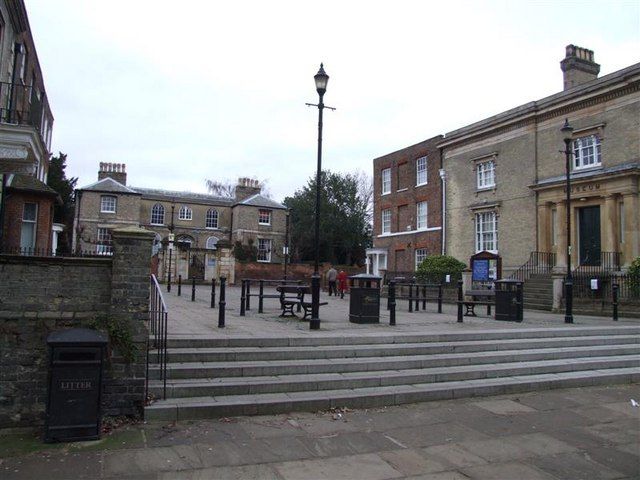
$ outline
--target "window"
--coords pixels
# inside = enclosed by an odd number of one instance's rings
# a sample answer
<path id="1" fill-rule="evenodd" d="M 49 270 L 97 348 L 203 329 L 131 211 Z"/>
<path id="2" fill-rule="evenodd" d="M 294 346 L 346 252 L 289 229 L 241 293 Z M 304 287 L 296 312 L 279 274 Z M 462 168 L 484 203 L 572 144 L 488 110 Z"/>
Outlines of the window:
<path id="1" fill-rule="evenodd" d="M 380 254 L 378 258 L 378 268 L 381 269 L 386 270 L 387 268 L 387 254 L 383 254 L 385 253 L 381 254 Z"/>
<path id="2" fill-rule="evenodd" d="M 391 233 L 391 210 L 389 209 L 384 209 L 386 210 L 382 210 L 382 234 Z"/>
<path id="3" fill-rule="evenodd" d="M 389 194 L 391 191 L 391 170 L 392 169 L 388 168 L 387 169 L 383 169 L 381 173 L 382 185 L 382 194 Z"/>
<path id="4" fill-rule="evenodd" d="M 21 55 L 20 60 L 19 74 L 19 78 L 23 81 L 24 84 L 26 69 L 27 71 L 27 57 L 28 55 L 26 46 L 24 44 L 20 44 L 19 47 L 18 53 L 22 54 Z"/>
<path id="5" fill-rule="evenodd" d="M 99 255 L 112 255 L 113 251 L 111 235 L 109 229 L 105 228 L 98 228 L 96 238 L 96 253 Z"/>
<path id="6" fill-rule="evenodd" d="M 416 160 L 416 186 L 422 185 L 427 183 L 427 157 L 425 156 Z"/>
<path id="7" fill-rule="evenodd" d="M 491 188 L 495 186 L 495 165 L 493 160 L 477 163 L 477 188 L 480 189 Z"/>
<path id="8" fill-rule="evenodd" d="M 206 241 L 205 248 L 210 250 L 214 250 L 217 248 L 218 238 L 214 236 L 209 236 Z"/>
<path id="9" fill-rule="evenodd" d="M 192 220 L 192 209 L 186 206 L 181 206 L 179 212 L 179 220 L 188 220 L 188 221 Z"/>
<path id="10" fill-rule="evenodd" d="M 101 202 L 100 213 L 116 213 L 116 206 L 117 200 L 115 196 L 101 196 Z"/>
<path id="11" fill-rule="evenodd" d="M 496 212 L 483 212 L 475 215 L 476 239 L 476 253 L 485 250 L 497 253 L 498 247 L 497 217 Z"/>
<path id="12" fill-rule="evenodd" d="M 259 210 L 259 214 L 258 223 L 261 225 L 270 225 L 271 223 L 271 210 L 267 210 L 261 209 Z"/>
<path id="13" fill-rule="evenodd" d="M 600 140 L 597 135 L 591 135 L 579 138 L 578 138 L 573 141 L 574 155 L 574 169 L 588 168 L 601 165 L 601 151 Z"/>
<path id="14" fill-rule="evenodd" d="M 164 220 L 165 210 L 162 204 L 156 204 L 152 207 L 151 216 L 151 224 L 158 225 L 164 225 Z"/>
<path id="15" fill-rule="evenodd" d="M 206 223 L 205 227 L 208 228 L 218 228 L 218 214 L 217 210 L 213 209 L 209 209 L 207 212 L 206 217 Z"/>
<path id="16" fill-rule="evenodd" d="M 416 215 L 416 227 L 418 230 L 427 228 L 427 201 L 417 202 Z"/>
<path id="17" fill-rule="evenodd" d="M 258 241 L 257 262 L 271 262 L 271 239 L 263 239 L 259 238 Z"/>
<path id="18" fill-rule="evenodd" d="M 30 251 L 36 247 L 36 237 L 37 209 L 37 203 L 25 203 L 23 207 L 23 213 L 21 229 L 21 237 L 20 242 L 21 252 L 27 254 L 34 253 Z"/>
<path id="19" fill-rule="evenodd" d="M 428 256 L 426 248 L 419 248 L 415 250 L 415 265 L 416 271 L 418 267 L 427 257 Z"/>

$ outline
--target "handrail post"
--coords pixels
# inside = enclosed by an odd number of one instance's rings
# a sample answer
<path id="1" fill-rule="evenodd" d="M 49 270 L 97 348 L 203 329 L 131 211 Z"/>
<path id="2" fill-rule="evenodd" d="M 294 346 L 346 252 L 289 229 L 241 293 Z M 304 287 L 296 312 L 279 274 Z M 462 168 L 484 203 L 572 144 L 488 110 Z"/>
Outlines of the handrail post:
<path id="1" fill-rule="evenodd" d="M 396 323 L 396 315 L 395 309 L 396 305 L 395 296 L 395 280 L 390 280 L 388 284 L 388 306 L 390 317 L 390 325 L 395 327 Z"/>
<path id="2" fill-rule="evenodd" d="M 225 292 L 226 294 L 226 277 L 220 277 L 220 292 L 219 309 L 218 328 L 225 328 L 225 317 L 226 297 Z"/>
<path id="3" fill-rule="evenodd" d="M 216 283 L 215 278 L 212 278 L 211 300 L 210 308 L 215 308 L 215 287 Z"/>
<path id="4" fill-rule="evenodd" d="M 180 296 L 181 296 L 181 292 L 182 276 L 180 275 L 178 275 L 178 291 L 177 295 Z"/>
<path id="5" fill-rule="evenodd" d="M 613 317 L 613 321 L 618 321 L 618 294 L 619 286 L 617 283 L 613 283 L 612 286 L 612 295 Z"/>
<path id="6" fill-rule="evenodd" d="M 246 296 L 246 280 L 242 278 L 241 283 L 241 299 L 240 312 L 240 316 L 245 316 L 245 310 L 246 304 L 245 306 Z"/>
<path id="7" fill-rule="evenodd" d="M 263 304 L 264 284 L 264 280 L 261 279 L 259 282 L 259 296 L 258 313 L 263 313 Z"/>
<path id="8" fill-rule="evenodd" d="M 459 323 L 463 323 L 463 303 L 462 305 L 463 299 L 463 281 L 459 279 L 458 284 L 458 301 L 457 318 L 457 322 Z"/>
<path id="9" fill-rule="evenodd" d="M 192 288 L 191 301 L 193 302 L 195 301 L 196 285 L 196 281 L 195 277 L 196 276 L 192 277 Z"/>

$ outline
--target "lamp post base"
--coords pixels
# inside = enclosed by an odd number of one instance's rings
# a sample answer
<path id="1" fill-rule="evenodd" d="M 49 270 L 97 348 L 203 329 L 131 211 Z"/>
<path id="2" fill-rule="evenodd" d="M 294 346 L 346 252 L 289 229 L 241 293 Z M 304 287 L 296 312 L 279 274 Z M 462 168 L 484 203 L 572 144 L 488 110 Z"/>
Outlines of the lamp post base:
<path id="1" fill-rule="evenodd" d="M 573 281 L 571 277 L 568 277 L 565 283 L 565 301 L 566 309 L 564 322 L 568 324 L 573 323 L 572 306 L 573 300 Z"/>
<path id="2" fill-rule="evenodd" d="M 311 291 L 312 297 L 312 309 L 310 321 L 310 330 L 320 330 L 319 308 L 320 288 L 320 276 L 317 272 L 313 274 L 312 279 Z"/>

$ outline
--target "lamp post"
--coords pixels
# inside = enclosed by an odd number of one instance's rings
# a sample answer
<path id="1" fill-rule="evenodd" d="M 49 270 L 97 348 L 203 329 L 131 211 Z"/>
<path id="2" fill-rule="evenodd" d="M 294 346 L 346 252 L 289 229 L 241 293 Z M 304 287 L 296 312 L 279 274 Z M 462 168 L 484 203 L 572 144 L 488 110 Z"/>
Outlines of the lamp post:
<path id="1" fill-rule="evenodd" d="M 319 244 L 320 210 L 321 167 L 322 149 L 323 111 L 325 107 L 323 100 L 329 78 L 324 70 L 322 62 L 319 71 L 314 77 L 317 92 L 319 96 L 319 102 L 317 105 L 313 104 L 306 104 L 309 106 L 317 106 L 319 111 L 318 132 L 317 162 L 316 185 L 315 218 L 314 255 L 314 272 L 312 278 L 312 307 L 310 323 L 310 329 L 315 330 L 320 329 L 319 308 L 320 286 L 319 261 Z"/>
<path id="2" fill-rule="evenodd" d="M 571 269 L 571 255 L 572 251 L 571 240 L 571 199 L 570 195 L 571 191 L 570 175 L 571 165 L 571 148 L 573 127 L 569 123 L 567 118 L 561 130 L 564 136 L 565 150 L 566 190 L 566 228 L 567 242 L 566 246 L 567 268 L 567 273 L 565 281 L 565 323 L 573 323 L 572 307 L 573 299 L 573 281 Z"/>

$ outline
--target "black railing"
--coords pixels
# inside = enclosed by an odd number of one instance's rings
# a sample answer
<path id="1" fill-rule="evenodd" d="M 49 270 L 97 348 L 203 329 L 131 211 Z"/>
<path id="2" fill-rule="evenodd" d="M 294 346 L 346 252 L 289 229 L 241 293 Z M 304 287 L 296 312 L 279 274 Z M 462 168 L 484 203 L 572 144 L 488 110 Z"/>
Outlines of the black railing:
<path id="1" fill-rule="evenodd" d="M 514 279 L 523 282 L 529 279 L 532 275 L 541 274 L 550 274 L 556 262 L 556 254 L 551 252 L 546 252 L 532 251 L 530 255 L 529 259 L 513 273 L 510 275 L 509 279 Z"/>
<path id="2" fill-rule="evenodd" d="M 640 300 L 640 276 L 636 275 L 604 272 L 593 274 L 589 272 L 576 272 L 574 275 L 574 280 L 573 293 L 575 298 L 609 301 L 613 293 L 612 291 L 614 283 L 618 285 L 618 299 L 623 300 Z"/>
<path id="3" fill-rule="evenodd" d="M 163 399 L 166 399 L 167 367 L 168 310 L 156 277 L 153 273 L 150 277 L 150 294 L 149 317 L 149 324 L 150 336 L 147 342 L 147 346 L 146 389 L 145 398 L 149 398 L 148 392 L 149 374 L 149 366 L 151 362 L 157 363 L 159 370 L 159 378 L 163 383 Z"/>
<path id="4" fill-rule="evenodd" d="M 620 252 L 600 252 L 600 260 L 594 264 L 586 265 L 588 264 L 582 264 L 574 270 L 574 275 L 583 274 L 591 275 L 604 274 L 611 272 L 620 271 Z"/>
<path id="5" fill-rule="evenodd" d="M 384 284 L 388 284 L 389 280 L 394 280 L 397 282 L 410 283 L 416 280 L 416 271 L 386 271 L 384 278 Z"/>
<path id="6" fill-rule="evenodd" d="M 42 113 L 43 106 L 42 99 L 37 96 L 33 90 L 32 86 L 5 82 L 0 82 L 0 122 L 22 125 L 30 125 L 41 131 Z"/>
<path id="7" fill-rule="evenodd" d="M 0 247 L 0 255 L 14 255 L 34 257 L 108 257 L 113 255 L 112 251 L 100 250 L 102 251 L 91 250 L 75 251 L 71 251 L 61 248 L 54 251 L 54 250 L 46 248 L 21 247 Z"/>

